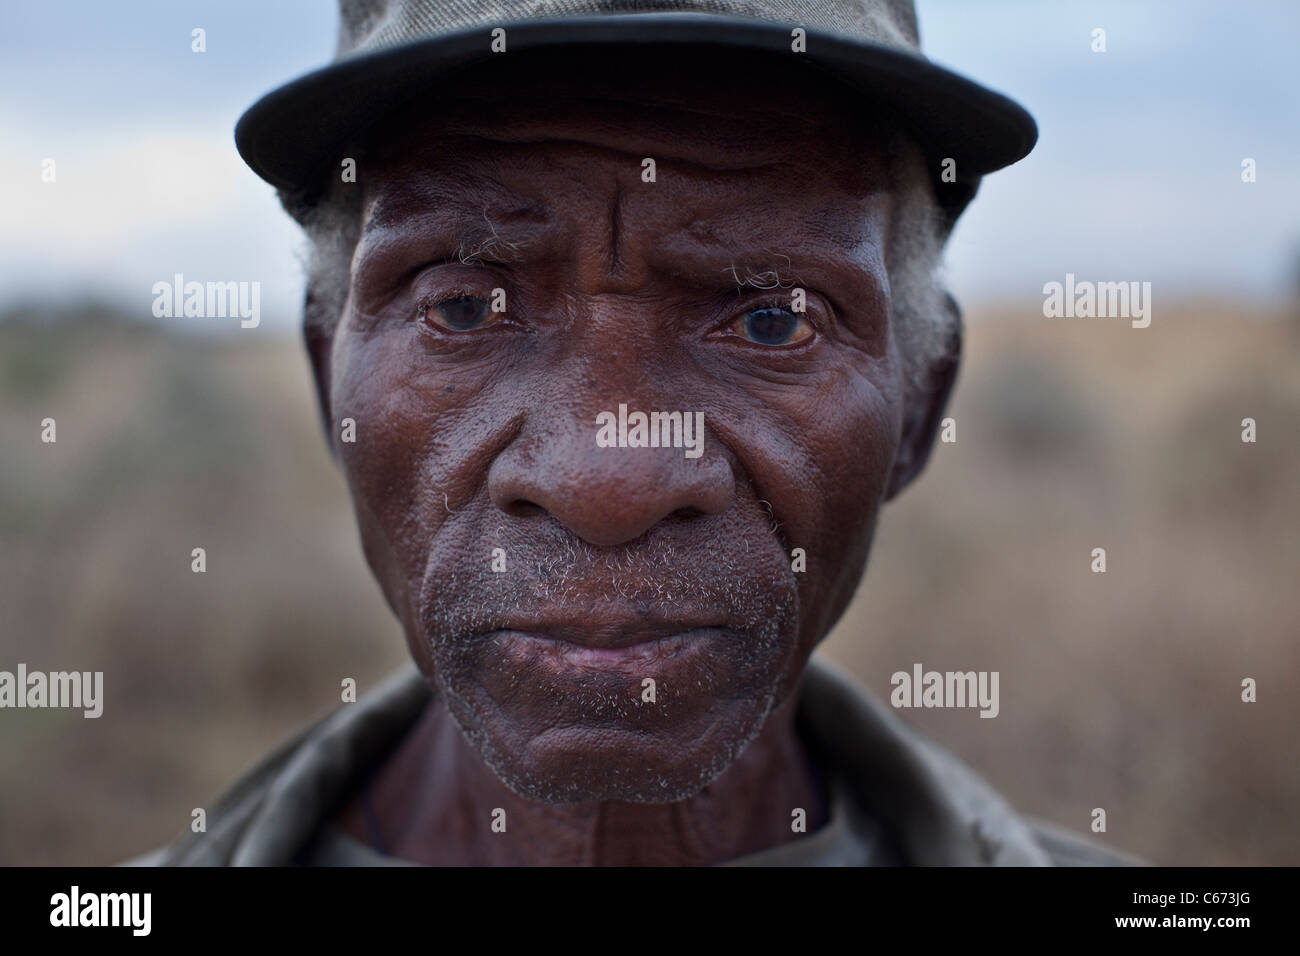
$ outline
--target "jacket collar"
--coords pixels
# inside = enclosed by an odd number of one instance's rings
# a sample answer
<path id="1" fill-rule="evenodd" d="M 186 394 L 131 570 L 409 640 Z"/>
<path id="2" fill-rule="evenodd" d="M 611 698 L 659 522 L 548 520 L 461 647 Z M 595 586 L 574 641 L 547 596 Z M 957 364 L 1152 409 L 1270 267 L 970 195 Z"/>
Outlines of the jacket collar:
<path id="1" fill-rule="evenodd" d="M 800 691 L 799 716 L 806 743 L 832 777 L 836 791 L 847 795 L 849 823 L 865 840 L 874 840 L 882 829 L 897 847 L 904 863 L 916 865 L 1052 865 L 1026 824 L 986 782 L 948 752 L 906 725 L 896 714 L 858 688 L 842 671 L 817 657 L 808 664 Z M 161 862 L 173 865 L 283 865 L 293 862 L 360 777 L 383 759 L 415 722 L 431 698 L 431 690 L 414 665 L 407 665 L 354 704 L 347 704 L 281 746 L 217 802 L 205 833 L 188 834 L 165 853 Z M 778 862 L 773 850 L 736 862 Z"/>

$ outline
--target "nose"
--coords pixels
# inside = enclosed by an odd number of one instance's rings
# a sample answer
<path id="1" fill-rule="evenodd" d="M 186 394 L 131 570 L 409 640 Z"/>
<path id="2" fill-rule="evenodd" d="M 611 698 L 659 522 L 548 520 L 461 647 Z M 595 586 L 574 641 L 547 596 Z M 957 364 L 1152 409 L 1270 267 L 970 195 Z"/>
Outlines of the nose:
<path id="1" fill-rule="evenodd" d="M 562 419 L 532 416 L 511 444 L 499 453 L 488 470 L 488 492 L 495 507 L 517 519 L 547 514 L 592 546 L 608 548 L 634 541 L 669 516 L 720 514 L 728 508 L 736 492 L 732 465 L 719 446 L 705 439 L 702 456 L 688 459 L 680 447 L 600 447 L 595 412 L 587 416 L 570 415 Z"/>

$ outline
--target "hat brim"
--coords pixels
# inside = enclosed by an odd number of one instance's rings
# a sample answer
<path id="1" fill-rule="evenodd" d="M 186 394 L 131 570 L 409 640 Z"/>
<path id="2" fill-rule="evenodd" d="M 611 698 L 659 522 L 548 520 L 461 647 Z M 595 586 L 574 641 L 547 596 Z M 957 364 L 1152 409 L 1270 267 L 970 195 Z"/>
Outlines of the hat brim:
<path id="1" fill-rule="evenodd" d="M 427 92 L 430 80 L 482 60 L 521 51 L 595 45 L 695 45 L 763 50 L 814 63 L 897 117 L 930 156 L 955 159 L 958 181 L 938 195 L 953 218 L 970 199 L 980 176 L 1011 164 L 1027 155 L 1037 140 L 1036 122 L 1023 108 L 1010 99 L 907 51 L 807 30 L 807 53 L 791 53 L 791 26 L 710 14 L 644 13 L 579 18 L 535 20 L 506 25 L 508 53 L 492 54 L 488 27 L 452 33 L 345 58 L 269 92 L 243 114 L 234 133 L 240 155 L 259 176 L 287 194 L 306 201 L 320 194 L 347 147 L 388 110 Z"/>

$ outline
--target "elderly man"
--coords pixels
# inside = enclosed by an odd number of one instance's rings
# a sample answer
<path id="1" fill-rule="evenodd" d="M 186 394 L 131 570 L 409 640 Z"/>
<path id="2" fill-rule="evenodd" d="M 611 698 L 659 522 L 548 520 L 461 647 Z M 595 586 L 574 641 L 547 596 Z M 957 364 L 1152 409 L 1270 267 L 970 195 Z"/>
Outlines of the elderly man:
<path id="1" fill-rule="evenodd" d="M 342 0 L 342 59 L 266 98 L 241 121 L 237 139 L 248 162 L 274 185 L 314 243 L 304 327 L 328 434 L 351 491 L 366 557 L 404 631 L 416 666 L 285 744 L 209 811 L 208 827 L 151 856 L 163 864 L 1033 864 L 1113 862 L 1112 855 L 1017 815 L 972 772 L 810 654 L 845 609 L 864 570 L 879 507 L 914 479 L 926 460 L 959 363 L 960 315 L 934 274 L 947 233 L 983 174 L 1024 156 L 1036 136 L 1031 119 L 1012 102 L 932 66 L 918 54 L 915 18 L 906 0 L 679 0 L 650 4 L 584 0 L 466 4 L 449 0 Z"/>

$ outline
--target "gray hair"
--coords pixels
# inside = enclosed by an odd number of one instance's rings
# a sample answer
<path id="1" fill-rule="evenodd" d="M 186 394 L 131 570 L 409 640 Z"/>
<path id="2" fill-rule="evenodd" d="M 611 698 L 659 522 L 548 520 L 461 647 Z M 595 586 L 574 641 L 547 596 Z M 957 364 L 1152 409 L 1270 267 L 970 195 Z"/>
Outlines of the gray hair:
<path id="1" fill-rule="evenodd" d="M 889 164 L 896 202 L 884 261 L 890 286 L 893 331 L 896 336 L 908 389 L 925 392 L 930 384 L 928 377 L 935 363 L 954 356 L 959 348 L 959 315 L 951 307 L 940 274 L 948 224 L 935 198 L 929 166 L 920 149 L 900 133 L 889 145 Z M 308 239 L 306 262 L 307 281 L 303 330 L 309 334 L 331 328 L 342 316 L 350 288 L 350 265 L 360 234 L 362 213 L 359 186 L 336 179 L 328 193 L 318 201 L 306 206 L 281 193 L 281 204 L 303 227 Z"/>

